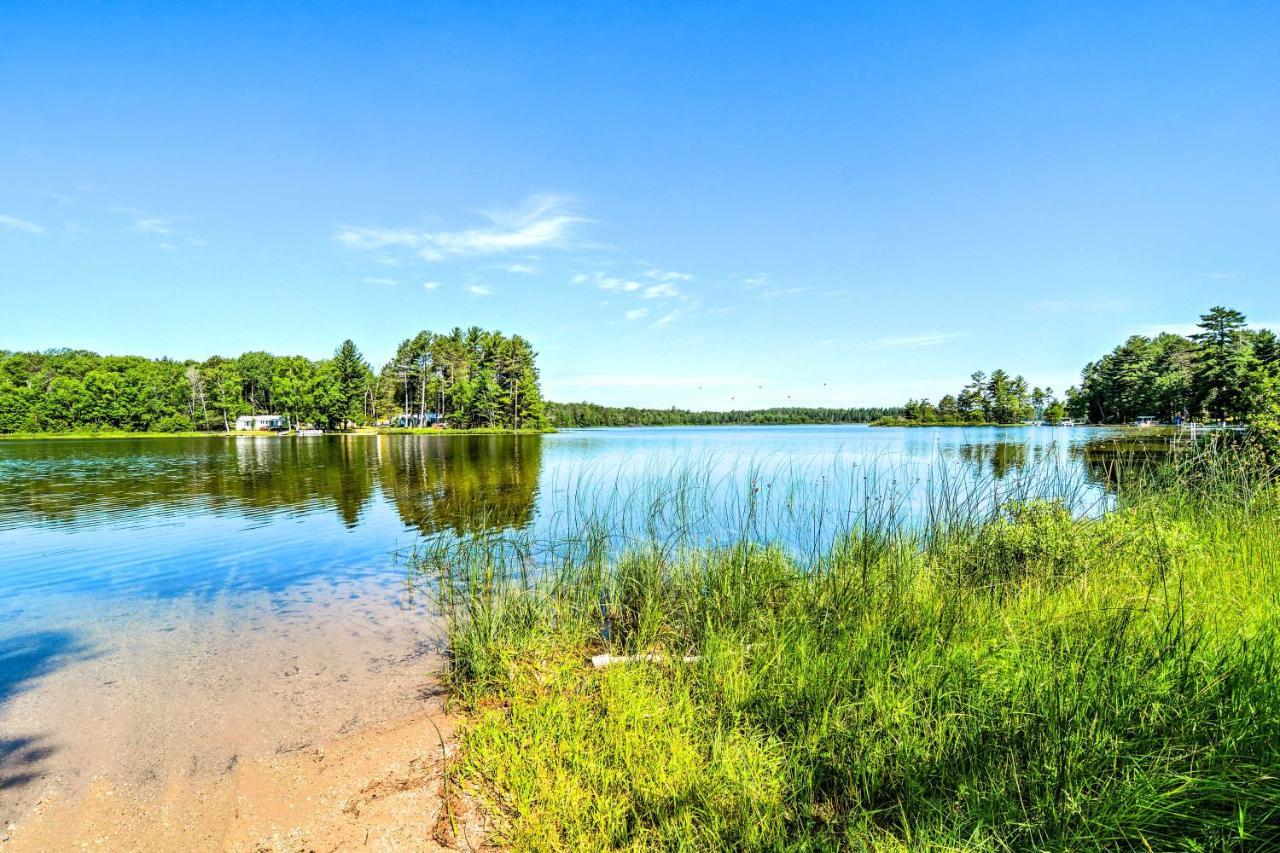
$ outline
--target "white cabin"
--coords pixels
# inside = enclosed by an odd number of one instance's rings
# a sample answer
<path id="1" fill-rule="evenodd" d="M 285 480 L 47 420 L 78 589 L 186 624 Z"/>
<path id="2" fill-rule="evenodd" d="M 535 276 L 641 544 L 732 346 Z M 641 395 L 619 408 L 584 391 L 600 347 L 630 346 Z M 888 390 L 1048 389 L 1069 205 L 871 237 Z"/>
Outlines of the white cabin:
<path id="1" fill-rule="evenodd" d="M 272 430 L 287 429 L 289 424 L 284 416 L 276 415 L 247 415 L 236 418 L 236 431 Z"/>

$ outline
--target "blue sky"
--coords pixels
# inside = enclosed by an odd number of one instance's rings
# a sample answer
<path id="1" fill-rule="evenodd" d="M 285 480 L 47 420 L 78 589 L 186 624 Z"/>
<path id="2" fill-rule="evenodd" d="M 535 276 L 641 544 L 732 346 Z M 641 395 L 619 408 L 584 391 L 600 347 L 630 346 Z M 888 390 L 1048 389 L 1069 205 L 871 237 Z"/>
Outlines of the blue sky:
<path id="1" fill-rule="evenodd" d="M 0 349 L 78 348 L 192 358 L 258 349 L 320 357 L 351 336 L 376 365 L 414 331 L 475 324 L 523 334 L 536 345 L 550 398 L 702 407 L 884 404 L 951 391 L 974 370 L 1001 366 L 1061 391 L 1087 362 L 1135 331 L 1182 328 L 1213 303 L 1238 307 L 1259 323 L 1280 322 L 1280 4 L 1070 3 L 164 4 L 6 2 L 0 25 Z"/>

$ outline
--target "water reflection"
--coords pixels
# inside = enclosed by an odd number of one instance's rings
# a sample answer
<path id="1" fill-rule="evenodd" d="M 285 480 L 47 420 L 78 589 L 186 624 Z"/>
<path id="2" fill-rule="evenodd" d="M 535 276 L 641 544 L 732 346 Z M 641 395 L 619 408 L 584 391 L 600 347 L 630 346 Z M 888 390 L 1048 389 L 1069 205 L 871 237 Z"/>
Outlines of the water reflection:
<path id="1" fill-rule="evenodd" d="M 400 517 L 426 535 L 443 532 L 461 535 L 496 529 L 521 528 L 531 523 L 542 461 L 542 442 L 539 436 L 494 436 L 469 437 L 461 442 L 451 440 L 387 444 L 378 472 L 380 486 L 392 501 Z"/>
<path id="2" fill-rule="evenodd" d="M 34 525 L 64 528 L 123 522 L 136 523 L 149 517 L 198 513 L 252 517 L 274 514 L 308 515 L 320 511 L 333 511 L 347 528 L 355 528 L 378 496 L 385 495 L 405 525 L 424 533 L 475 532 L 478 525 L 501 528 L 527 524 L 532 514 L 541 460 L 539 436 L 331 436 L 315 439 L 240 438 L 231 440 L 193 439 L 15 442 L 0 447 L 0 531 Z"/>
<path id="3" fill-rule="evenodd" d="M 1113 492 L 1119 487 L 1123 474 L 1147 470 L 1160 465 L 1170 458 L 1170 439 L 1166 436 L 1126 435 L 1122 437 L 1111 436 L 1094 440 L 1072 448 L 1072 453 L 1081 463 L 1084 471 L 1091 481 L 1109 492 Z"/>
<path id="4" fill-rule="evenodd" d="M 1024 470 L 1033 460 L 1032 448 L 1026 443 L 1001 442 L 965 444 L 959 447 L 957 454 L 974 468 L 974 474 L 978 476 L 990 476 L 1003 481 L 1009 474 Z"/>
<path id="5" fill-rule="evenodd" d="M 1105 431 L 1026 428 L 896 429 L 836 426 L 582 430 L 547 436 L 327 436 L 315 438 L 151 439 L 0 442 L 0 579 L 9 594 L 7 605 L 40 609 L 39 594 L 21 601 L 23 591 L 172 595 L 247 588 L 278 590 L 305 580 L 384 573 L 395 566 L 394 556 L 425 536 L 454 537 L 517 529 L 550 540 L 588 514 L 651 536 L 653 514 L 677 527 L 699 517 L 709 538 L 739 529 L 744 497 L 761 484 L 759 518 L 788 519 L 799 542 L 827 541 L 880 500 L 910 520 L 937 516 L 940 491 L 949 504 L 970 507 L 1049 492 L 1066 497 L 1079 512 L 1097 512 L 1115 481 Z M 670 483 L 689 473 L 711 487 L 675 496 Z"/>

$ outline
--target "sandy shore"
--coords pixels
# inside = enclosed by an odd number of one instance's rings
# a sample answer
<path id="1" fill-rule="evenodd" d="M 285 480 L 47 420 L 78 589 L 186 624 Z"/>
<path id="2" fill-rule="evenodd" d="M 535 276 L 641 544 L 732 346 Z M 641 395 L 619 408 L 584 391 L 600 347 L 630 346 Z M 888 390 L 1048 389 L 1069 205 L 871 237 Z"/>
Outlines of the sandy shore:
<path id="1" fill-rule="evenodd" d="M 6 850 L 305 850 L 366 849 L 429 850 L 453 840 L 445 806 L 445 756 L 453 727 L 442 706 L 438 628 L 428 615 L 370 579 L 225 598 L 94 603 L 88 611 L 68 601 L 57 633 L 9 626 L 0 642 L 10 669 L 23 672 L 0 703 L 0 847 Z M 473 831 L 455 840 L 465 849 L 480 846 L 479 831 Z"/>
<path id="2" fill-rule="evenodd" d="M 154 791 L 123 787 L 105 778 L 94 779 L 84 794 L 68 799 L 54 793 L 38 801 L 31 811 L 7 832 L 4 850 L 41 851 L 86 848 L 125 851 L 184 850 L 281 851 L 370 849 L 404 851 L 481 848 L 484 833 L 473 808 L 458 796 L 447 776 L 452 730 L 449 718 L 435 710 L 389 724 L 374 726 L 295 753 L 258 757 L 213 780 L 174 779 Z"/>

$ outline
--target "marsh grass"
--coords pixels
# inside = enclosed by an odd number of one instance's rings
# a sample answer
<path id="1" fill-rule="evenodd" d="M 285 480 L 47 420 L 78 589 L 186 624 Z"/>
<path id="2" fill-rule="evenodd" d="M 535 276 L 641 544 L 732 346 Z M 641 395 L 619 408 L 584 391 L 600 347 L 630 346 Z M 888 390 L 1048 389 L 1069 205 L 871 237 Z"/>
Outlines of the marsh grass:
<path id="1" fill-rule="evenodd" d="M 559 520 L 562 536 L 537 542 L 525 533 L 423 543 L 414 561 L 448 618 L 451 685 L 469 720 L 462 730 L 462 774 L 496 810 L 500 840 L 518 849 L 1257 849 L 1276 845 L 1280 831 L 1280 500 L 1265 469 L 1232 452 L 1186 454 L 1173 463 L 1122 468 L 1105 512 L 1052 464 L 1013 487 L 939 474 L 908 483 L 889 475 L 832 508 L 811 472 L 766 486 L 750 473 L 738 501 L 725 501 L 707 469 L 666 473 L 640 488 L 588 500 Z M 587 656 L 605 650 L 623 656 L 659 652 L 657 659 L 592 669 Z"/>

